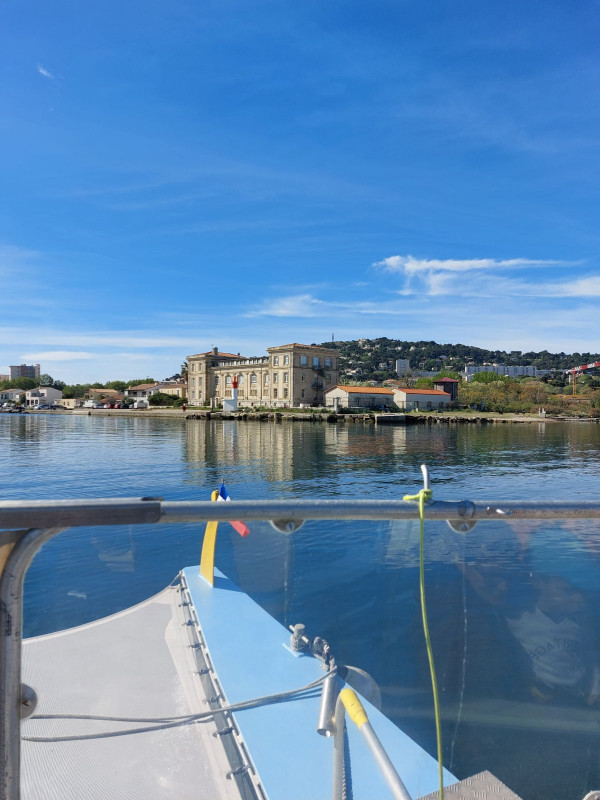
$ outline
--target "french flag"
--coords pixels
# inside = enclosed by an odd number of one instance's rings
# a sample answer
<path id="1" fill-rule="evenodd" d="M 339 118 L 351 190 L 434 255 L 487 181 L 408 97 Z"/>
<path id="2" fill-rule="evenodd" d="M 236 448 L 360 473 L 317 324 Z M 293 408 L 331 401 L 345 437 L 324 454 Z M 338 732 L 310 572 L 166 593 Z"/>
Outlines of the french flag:
<path id="1" fill-rule="evenodd" d="M 248 527 L 243 522 L 239 521 L 230 521 L 230 523 L 235 530 L 243 537 L 247 537 L 250 532 Z M 220 487 L 219 494 L 217 501 L 230 501 L 230 498 L 227 492 L 224 482 L 222 482 Z"/>

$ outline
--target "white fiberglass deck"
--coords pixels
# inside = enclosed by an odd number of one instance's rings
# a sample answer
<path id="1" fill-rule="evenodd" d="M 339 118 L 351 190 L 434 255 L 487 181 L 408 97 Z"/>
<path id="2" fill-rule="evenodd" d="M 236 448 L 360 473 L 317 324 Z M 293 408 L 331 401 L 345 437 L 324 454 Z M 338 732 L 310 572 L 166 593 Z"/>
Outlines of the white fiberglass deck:
<path id="1" fill-rule="evenodd" d="M 35 689 L 40 699 L 35 714 L 61 713 L 139 717 L 165 717 L 205 712 L 208 707 L 200 693 L 200 682 L 194 678 L 195 665 L 189 645 L 178 588 L 170 588 L 147 601 L 121 613 L 84 626 L 26 640 L 23 649 L 23 680 Z M 212 736 L 216 726 L 213 721 L 129 735 L 70 742 L 22 742 L 22 797 L 26 800 L 86 800 L 94 798 L 127 798 L 131 800 L 240 798 L 235 781 L 224 778 L 231 769 L 220 741 Z M 22 722 L 22 735 L 50 737 L 109 732 L 138 727 L 142 724 L 91 720 L 30 720 Z"/>
<path id="2" fill-rule="evenodd" d="M 214 589 L 199 577 L 197 566 L 183 571 L 182 586 L 170 588 L 136 607 L 86 626 L 25 640 L 23 681 L 35 689 L 40 701 L 33 718 L 22 722 L 23 749 L 22 800 L 167 800 L 217 800 L 241 797 L 276 800 L 330 800 L 333 775 L 333 741 L 316 733 L 321 689 L 280 704 L 257 707 L 226 716 L 218 707 L 305 686 L 324 674 L 314 657 L 296 657 L 288 650 L 289 632 L 225 577 L 217 574 Z M 437 762 L 365 700 L 369 718 L 413 797 L 419 797 L 437 788 Z M 347 725 L 354 798 L 364 800 L 390 796 L 388 787 L 355 725 Z M 35 719 L 35 715 L 62 714 L 151 718 L 163 718 L 208 712 L 212 707 L 216 716 L 210 720 L 138 733 L 82 740 L 73 737 L 135 729 L 145 723 L 87 719 Z M 453 784 L 457 780 L 446 771 L 445 782 Z M 209 696 L 201 687 L 213 681 Z M 42 737 L 48 741 L 28 741 L 26 737 Z M 71 741 L 49 741 L 67 735 Z"/>

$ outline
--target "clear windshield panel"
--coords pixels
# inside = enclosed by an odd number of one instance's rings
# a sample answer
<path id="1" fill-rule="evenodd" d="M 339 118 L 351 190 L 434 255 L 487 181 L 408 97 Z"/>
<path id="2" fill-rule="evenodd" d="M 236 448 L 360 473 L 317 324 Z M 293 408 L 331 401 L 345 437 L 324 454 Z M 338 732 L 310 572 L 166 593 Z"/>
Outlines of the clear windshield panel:
<path id="1" fill-rule="evenodd" d="M 426 522 L 424 546 L 427 607 L 439 689 L 445 767 L 460 780 L 487 769 L 524 800 L 579 800 L 599 785 L 600 709 L 600 524 L 590 521 L 507 521 L 480 522 L 468 533 L 457 533 L 446 522 Z M 435 722 L 427 654 L 424 642 L 419 591 L 419 522 L 308 522 L 294 534 L 283 534 L 267 523 L 251 523 L 249 536 L 243 539 L 226 523 L 218 527 L 216 566 L 283 626 L 304 623 L 307 635 L 326 638 L 338 663 L 365 669 L 380 686 L 383 713 L 420 746 L 436 757 Z M 161 592 L 183 567 L 198 565 L 204 525 L 71 529 L 48 543 L 34 560 L 27 577 L 25 596 L 25 636 L 40 637 L 118 613 Z M 98 680 L 93 691 L 65 706 L 58 695 L 43 699 L 45 711 L 92 714 L 107 698 L 100 695 L 115 688 Z M 151 635 L 151 615 L 165 611 L 157 605 L 135 624 L 143 642 L 145 625 Z M 148 717 L 132 696 L 125 704 L 132 716 Z M 25 644 L 24 678 L 36 682 Z M 68 639 L 53 639 L 53 658 Z M 235 636 L 237 619 L 223 620 Z M 78 722 L 77 732 L 87 731 L 86 722 Z M 282 643 L 289 633 L 281 628 Z"/>

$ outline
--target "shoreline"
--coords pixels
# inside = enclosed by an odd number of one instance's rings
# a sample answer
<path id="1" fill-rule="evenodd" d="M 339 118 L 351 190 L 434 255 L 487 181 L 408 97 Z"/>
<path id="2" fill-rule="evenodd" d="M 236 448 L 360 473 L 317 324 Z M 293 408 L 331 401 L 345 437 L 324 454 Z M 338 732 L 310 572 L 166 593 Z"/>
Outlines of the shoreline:
<path id="1" fill-rule="evenodd" d="M 358 423 L 396 425 L 473 424 L 528 424 L 537 423 L 550 424 L 570 422 L 600 424 L 600 419 L 585 417 L 568 417 L 509 414 L 501 414 L 497 412 L 429 412 L 385 414 L 337 414 L 333 412 L 258 411 L 242 410 L 235 412 L 229 412 L 188 409 L 183 413 L 180 408 L 150 408 L 148 409 L 115 409 L 29 410 L 23 413 L 38 415 L 112 416 L 131 417 L 145 417 L 179 419 L 183 421 L 210 420 L 236 421 L 319 422 L 325 422 L 331 424 L 353 424 Z"/>

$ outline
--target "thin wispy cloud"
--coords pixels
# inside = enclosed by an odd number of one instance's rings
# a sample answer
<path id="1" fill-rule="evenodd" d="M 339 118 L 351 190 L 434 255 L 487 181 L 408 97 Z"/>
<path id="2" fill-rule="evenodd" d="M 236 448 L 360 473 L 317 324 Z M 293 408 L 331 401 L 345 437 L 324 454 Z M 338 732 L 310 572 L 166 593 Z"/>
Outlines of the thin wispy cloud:
<path id="1" fill-rule="evenodd" d="M 374 263 L 370 266 L 389 274 L 396 275 L 404 279 L 402 288 L 397 290 L 397 294 L 406 297 L 413 295 L 427 296 L 488 297 L 590 298 L 600 296 L 600 277 L 594 274 L 575 274 L 566 279 L 550 279 L 546 276 L 537 277 L 541 269 L 557 273 L 568 269 L 572 273 L 582 262 L 557 259 L 540 259 L 522 258 L 500 259 L 485 258 L 471 259 L 419 259 L 409 255 L 403 256 L 395 255 Z M 527 277 L 520 277 L 525 272 Z M 534 273 L 537 279 L 532 279 Z"/>
<path id="2" fill-rule="evenodd" d="M 403 256 L 395 255 L 373 263 L 372 266 L 391 273 L 398 273 L 410 276 L 418 274 L 444 271 L 457 272 L 498 270 L 513 270 L 552 266 L 566 266 L 575 263 L 558 260 L 518 258 L 510 259 L 493 259 L 489 258 L 475 259 L 418 259 L 410 255 Z"/>
<path id="3" fill-rule="evenodd" d="M 529 281 L 500 276 L 476 274 L 470 275 L 467 281 L 459 275 L 448 273 L 435 273 L 427 276 L 422 282 L 424 291 L 430 296 L 491 297 L 566 298 L 589 298 L 600 297 L 600 277 L 592 275 L 579 277 L 572 280 L 552 281 Z M 400 290 L 399 294 L 410 294 L 405 290 Z"/>
<path id="4" fill-rule="evenodd" d="M 407 313 L 405 309 L 393 304 L 383 304 L 376 301 L 328 301 L 317 298 L 310 294 L 302 294 L 272 299 L 266 302 L 262 307 L 246 313 L 244 316 L 248 318 L 259 317 L 319 318 L 341 316 L 346 316 L 350 314 L 359 315 L 395 315 Z"/>
<path id="5" fill-rule="evenodd" d="M 25 362 L 30 362 L 55 361 L 59 362 L 77 360 L 86 360 L 96 358 L 97 354 L 81 351 L 68 351 L 59 350 L 55 351 L 47 351 L 21 354 L 20 359 Z"/>
<path id="6" fill-rule="evenodd" d="M 54 81 L 56 78 L 51 72 L 38 63 L 37 65 L 37 69 L 38 73 L 47 78 Z"/>

